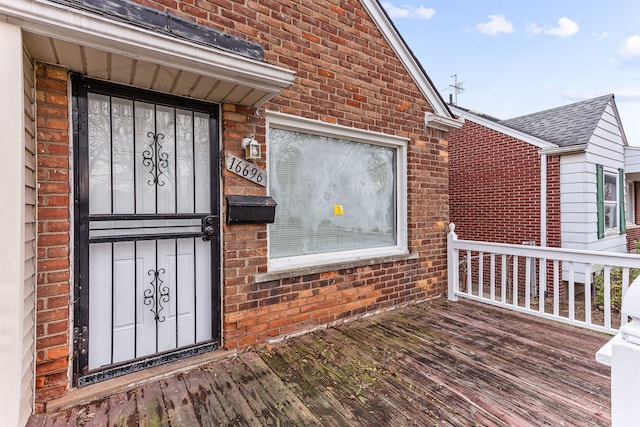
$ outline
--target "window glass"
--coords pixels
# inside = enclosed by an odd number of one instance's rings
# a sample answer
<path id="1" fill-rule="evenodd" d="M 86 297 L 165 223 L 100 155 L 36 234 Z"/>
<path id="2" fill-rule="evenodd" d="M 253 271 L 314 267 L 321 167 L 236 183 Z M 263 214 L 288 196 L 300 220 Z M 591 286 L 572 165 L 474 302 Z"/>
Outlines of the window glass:
<path id="1" fill-rule="evenodd" d="M 632 181 L 627 183 L 627 190 L 625 196 L 626 197 L 625 204 L 625 210 L 626 220 L 628 224 L 635 224 L 635 189 L 634 182 Z"/>
<path id="2" fill-rule="evenodd" d="M 282 129 L 270 128 L 269 133 L 269 193 L 277 202 L 276 218 L 269 230 L 269 259 L 394 246 L 398 244 L 397 167 L 398 148 Z"/>
<path id="3" fill-rule="evenodd" d="M 618 222 L 617 197 L 618 193 L 617 184 L 617 176 L 612 174 L 604 173 L 604 206 L 605 228 L 616 228 Z"/>

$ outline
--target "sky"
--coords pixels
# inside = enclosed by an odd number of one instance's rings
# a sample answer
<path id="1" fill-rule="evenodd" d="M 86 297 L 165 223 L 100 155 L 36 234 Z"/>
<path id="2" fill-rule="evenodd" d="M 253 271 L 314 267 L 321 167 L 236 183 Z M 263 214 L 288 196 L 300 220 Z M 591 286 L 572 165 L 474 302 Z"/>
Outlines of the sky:
<path id="1" fill-rule="evenodd" d="M 457 0 L 382 0 L 382 4 L 400 33 L 446 102 L 451 94 L 457 97 L 457 105 L 502 119 L 520 116 L 612 93 L 615 99 L 629 145 L 640 146 L 640 0 Z M 464 89 L 456 92 L 452 87 L 457 80 Z"/>

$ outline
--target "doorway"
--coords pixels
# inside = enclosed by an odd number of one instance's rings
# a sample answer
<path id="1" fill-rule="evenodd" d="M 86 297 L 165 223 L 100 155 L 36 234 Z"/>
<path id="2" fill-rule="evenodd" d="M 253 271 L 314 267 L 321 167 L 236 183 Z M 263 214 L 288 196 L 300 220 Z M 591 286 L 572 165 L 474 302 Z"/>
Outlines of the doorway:
<path id="1" fill-rule="evenodd" d="M 73 81 L 74 145 L 74 219 L 75 268 L 74 333 L 74 382 L 78 387 L 177 359 L 216 349 L 220 335 L 219 174 L 218 106 L 111 84 L 76 76 Z"/>

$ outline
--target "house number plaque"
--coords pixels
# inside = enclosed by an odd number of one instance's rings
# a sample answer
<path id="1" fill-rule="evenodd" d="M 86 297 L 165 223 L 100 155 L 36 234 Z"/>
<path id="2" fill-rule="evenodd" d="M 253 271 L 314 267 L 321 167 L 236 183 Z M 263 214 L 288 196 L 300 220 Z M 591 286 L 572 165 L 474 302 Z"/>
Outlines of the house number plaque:
<path id="1" fill-rule="evenodd" d="M 237 175 L 264 187 L 267 185 L 267 172 L 264 170 L 256 166 L 255 164 L 244 159 L 239 158 L 229 153 L 225 153 L 226 157 L 226 169 L 231 172 Z"/>

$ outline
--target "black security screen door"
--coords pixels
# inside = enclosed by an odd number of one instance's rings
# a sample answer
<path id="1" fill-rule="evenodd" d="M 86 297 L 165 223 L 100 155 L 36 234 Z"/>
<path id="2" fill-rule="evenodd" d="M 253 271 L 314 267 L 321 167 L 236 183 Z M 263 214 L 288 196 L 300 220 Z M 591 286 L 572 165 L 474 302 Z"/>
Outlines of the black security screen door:
<path id="1" fill-rule="evenodd" d="M 218 343 L 220 314 L 219 285 L 218 111 L 217 106 L 174 98 L 76 77 L 73 82 L 75 199 L 75 227 L 74 378 L 78 387 L 189 355 L 215 349 Z"/>

